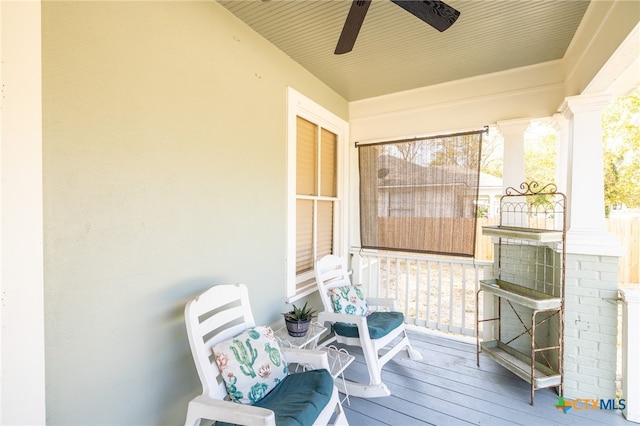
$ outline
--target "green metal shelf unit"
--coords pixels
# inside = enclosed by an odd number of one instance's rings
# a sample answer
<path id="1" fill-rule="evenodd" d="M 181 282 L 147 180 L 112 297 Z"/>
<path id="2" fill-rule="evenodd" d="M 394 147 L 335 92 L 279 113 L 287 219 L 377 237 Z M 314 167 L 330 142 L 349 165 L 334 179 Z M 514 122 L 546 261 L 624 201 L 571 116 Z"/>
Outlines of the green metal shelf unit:
<path id="1" fill-rule="evenodd" d="M 499 225 L 483 227 L 483 234 L 494 237 L 495 279 L 480 280 L 476 298 L 477 365 L 480 366 L 480 354 L 484 353 L 501 365 L 530 384 L 530 403 L 534 406 L 536 389 L 556 387 L 561 396 L 564 382 L 563 361 L 564 304 L 566 249 L 566 197 L 552 184 L 541 187 L 535 182 L 520 184 L 520 191 L 509 186 L 500 200 L 500 214 Z M 492 311 L 489 318 L 481 317 L 480 298 L 482 293 L 493 296 L 493 304 L 489 305 Z M 491 338 L 481 342 L 480 331 L 481 326 L 491 326 Z"/>

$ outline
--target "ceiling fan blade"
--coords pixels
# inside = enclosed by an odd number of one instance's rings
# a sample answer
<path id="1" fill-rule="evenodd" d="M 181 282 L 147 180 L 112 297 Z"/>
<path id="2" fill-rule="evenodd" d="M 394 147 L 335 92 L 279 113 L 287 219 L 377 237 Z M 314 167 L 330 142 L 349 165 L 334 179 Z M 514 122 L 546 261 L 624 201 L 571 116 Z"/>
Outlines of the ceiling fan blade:
<path id="1" fill-rule="evenodd" d="M 439 0 L 390 0 L 394 3 L 430 25 L 439 31 L 442 32 L 449 28 L 457 20 L 460 15 L 459 11 Z"/>
<path id="2" fill-rule="evenodd" d="M 351 51 L 352 50 L 361 27 L 371 2 L 371 0 L 354 0 L 349 11 L 334 53 L 335 54 L 343 54 Z"/>

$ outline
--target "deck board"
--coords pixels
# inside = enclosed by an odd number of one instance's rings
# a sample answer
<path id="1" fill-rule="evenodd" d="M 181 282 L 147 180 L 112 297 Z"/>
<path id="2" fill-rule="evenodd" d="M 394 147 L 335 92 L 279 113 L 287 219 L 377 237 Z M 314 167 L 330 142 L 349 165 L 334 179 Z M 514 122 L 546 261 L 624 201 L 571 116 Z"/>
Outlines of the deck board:
<path id="1" fill-rule="evenodd" d="M 569 410 L 566 414 L 555 408 L 557 397 L 554 389 L 542 389 L 535 392 L 536 406 L 529 405 L 529 384 L 500 366 L 487 356 L 481 355 L 480 367 L 476 366 L 476 352 L 474 340 L 452 339 L 436 333 L 423 333 L 410 331 L 411 345 L 423 355 L 422 361 L 410 361 L 403 352 L 385 365 L 382 378 L 393 394 L 389 397 L 365 399 L 350 396 L 351 405 L 344 404 L 346 414 L 351 426 L 404 425 L 583 425 L 589 426 L 620 425 L 631 426 L 617 410 Z M 345 378 L 359 381 L 368 381 L 368 374 L 361 351 L 354 347 L 346 347 L 357 358 L 345 373 Z"/>

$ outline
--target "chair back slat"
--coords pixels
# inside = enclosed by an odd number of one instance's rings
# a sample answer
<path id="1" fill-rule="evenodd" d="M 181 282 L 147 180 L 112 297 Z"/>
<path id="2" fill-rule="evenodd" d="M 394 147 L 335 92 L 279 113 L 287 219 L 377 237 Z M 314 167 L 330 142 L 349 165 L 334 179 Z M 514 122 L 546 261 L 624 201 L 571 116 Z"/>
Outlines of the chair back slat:
<path id="1" fill-rule="evenodd" d="M 315 274 L 319 291 L 324 307 L 326 311 L 333 311 L 333 306 L 328 291 L 333 288 L 351 285 L 349 274 L 346 263 L 341 257 L 334 255 L 327 255 L 320 259 L 316 264 Z"/>
<path id="2" fill-rule="evenodd" d="M 203 393 L 213 398 L 223 399 L 228 395 L 223 382 L 219 378 L 220 372 L 213 358 L 212 346 L 255 326 L 255 321 L 250 306 L 247 289 L 244 284 L 215 285 L 188 303 L 185 308 L 185 320 L 189 342 L 198 374 L 203 387 Z"/>
<path id="3" fill-rule="evenodd" d="M 247 323 L 244 315 L 242 306 L 236 306 L 231 308 L 213 313 L 208 317 L 201 321 L 199 325 L 200 334 L 204 336 L 217 330 L 223 331 L 225 329 L 239 323 Z"/>

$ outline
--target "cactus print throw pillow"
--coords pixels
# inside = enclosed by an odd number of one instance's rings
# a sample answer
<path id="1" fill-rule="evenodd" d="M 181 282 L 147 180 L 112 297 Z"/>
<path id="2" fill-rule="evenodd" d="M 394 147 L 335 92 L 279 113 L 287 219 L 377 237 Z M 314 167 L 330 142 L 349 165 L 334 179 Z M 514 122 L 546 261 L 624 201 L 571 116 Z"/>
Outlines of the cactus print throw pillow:
<path id="1" fill-rule="evenodd" d="M 229 395 L 233 401 L 245 404 L 254 404 L 265 396 L 287 376 L 288 370 L 286 362 L 275 338 L 273 330 L 269 327 L 262 326 L 249 329 L 236 337 L 218 344 L 213 347 L 214 356 L 226 386 Z"/>
<path id="2" fill-rule="evenodd" d="M 369 311 L 367 303 L 361 289 L 361 285 L 353 285 L 349 286 L 335 287 L 328 290 L 333 306 L 335 313 L 343 313 L 351 315 L 369 315 Z"/>

